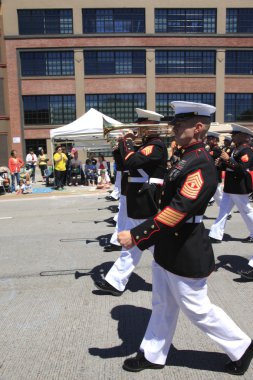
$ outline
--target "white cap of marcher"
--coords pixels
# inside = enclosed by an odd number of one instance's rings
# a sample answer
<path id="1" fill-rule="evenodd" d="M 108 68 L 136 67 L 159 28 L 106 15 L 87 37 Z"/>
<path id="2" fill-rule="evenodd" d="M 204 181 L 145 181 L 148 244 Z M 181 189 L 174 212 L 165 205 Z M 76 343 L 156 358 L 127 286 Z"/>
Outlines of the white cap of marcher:
<path id="1" fill-rule="evenodd" d="M 233 123 L 231 124 L 232 132 L 230 133 L 242 133 L 247 134 L 251 136 L 253 136 L 253 130 L 250 129 L 244 126 L 242 126 L 238 124 L 233 124 Z"/>
<path id="2" fill-rule="evenodd" d="M 231 142 L 232 140 L 231 136 L 226 136 L 225 135 L 224 140 L 227 140 Z"/>
<path id="3" fill-rule="evenodd" d="M 206 116 L 210 117 L 216 110 L 216 107 L 207 104 L 201 103 L 182 101 L 172 101 L 170 104 L 173 109 L 174 109 L 176 118 L 185 118 L 195 116 Z"/>
<path id="4" fill-rule="evenodd" d="M 208 137 L 212 137 L 217 138 L 219 139 L 220 135 L 219 133 L 215 132 L 208 131 L 206 136 Z"/>
<path id="5" fill-rule="evenodd" d="M 138 116 L 138 119 L 145 120 L 145 119 L 151 121 L 160 121 L 162 117 L 163 119 L 164 117 L 164 116 L 160 114 L 153 111 L 141 109 L 139 108 L 135 108 L 135 110 Z"/>

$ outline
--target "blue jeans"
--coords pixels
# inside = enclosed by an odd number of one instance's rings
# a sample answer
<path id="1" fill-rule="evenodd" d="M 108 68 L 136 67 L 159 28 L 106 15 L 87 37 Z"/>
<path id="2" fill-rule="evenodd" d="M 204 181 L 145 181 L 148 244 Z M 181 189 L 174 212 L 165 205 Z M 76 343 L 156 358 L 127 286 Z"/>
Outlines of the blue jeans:
<path id="1" fill-rule="evenodd" d="M 16 172 L 18 173 L 11 174 L 11 191 L 14 192 L 15 192 L 15 179 L 16 177 L 17 185 L 19 185 L 20 177 L 20 173 Z"/>

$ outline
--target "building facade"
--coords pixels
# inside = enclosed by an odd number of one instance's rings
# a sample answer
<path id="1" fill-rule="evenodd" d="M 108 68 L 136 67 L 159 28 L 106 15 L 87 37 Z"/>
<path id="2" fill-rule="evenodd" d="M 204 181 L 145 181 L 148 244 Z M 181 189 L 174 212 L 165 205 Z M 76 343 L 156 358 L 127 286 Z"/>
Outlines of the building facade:
<path id="1" fill-rule="evenodd" d="M 92 107 L 122 122 L 131 122 L 136 118 L 134 107 L 155 110 L 169 118 L 173 115 L 169 105 L 172 100 L 182 100 L 197 101 L 216 105 L 215 122 L 235 122 L 253 127 L 253 0 L 179 0 L 175 2 L 171 0 L 129 0 L 124 6 L 115 0 L 74 0 L 44 0 L 41 5 L 31 0 L 2 0 L 2 30 L 1 37 L 4 43 L 5 54 L 1 59 L 0 71 L 5 82 L 6 108 L 3 113 L 5 125 L 0 125 L 0 139 L 4 135 L 9 149 L 16 149 L 23 158 L 29 147 L 49 149 L 49 130 L 71 122 Z"/>

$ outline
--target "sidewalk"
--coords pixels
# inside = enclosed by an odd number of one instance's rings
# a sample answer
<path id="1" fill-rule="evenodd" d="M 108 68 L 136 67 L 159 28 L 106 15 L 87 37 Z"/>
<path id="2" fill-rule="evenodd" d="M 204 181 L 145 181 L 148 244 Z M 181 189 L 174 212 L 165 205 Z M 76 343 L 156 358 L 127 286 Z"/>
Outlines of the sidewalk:
<path id="1" fill-rule="evenodd" d="M 76 186 L 65 186 L 63 190 L 55 190 L 53 186 L 47 186 L 43 182 L 39 168 L 36 168 L 36 172 L 35 183 L 32 183 L 33 193 L 29 194 L 3 193 L 0 194 L 0 199 L 18 199 L 23 198 L 46 197 L 50 195 L 59 196 L 64 195 L 78 195 L 94 193 L 95 194 L 104 194 L 109 192 L 107 191 L 113 190 L 114 186 L 113 184 L 110 190 L 102 190 L 96 189 L 96 186 L 86 186 L 82 185 Z"/>

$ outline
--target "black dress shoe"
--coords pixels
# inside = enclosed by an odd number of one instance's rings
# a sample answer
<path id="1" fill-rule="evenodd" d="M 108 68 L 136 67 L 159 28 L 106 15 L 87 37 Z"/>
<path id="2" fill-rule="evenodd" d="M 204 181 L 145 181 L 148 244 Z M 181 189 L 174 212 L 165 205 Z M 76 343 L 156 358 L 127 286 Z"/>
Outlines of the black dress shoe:
<path id="1" fill-rule="evenodd" d="M 212 244 L 215 243 L 215 244 L 223 242 L 221 241 L 223 240 L 214 239 L 216 238 L 209 237 L 210 240 Z"/>
<path id="2" fill-rule="evenodd" d="M 252 280 L 253 282 L 253 269 L 252 269 L 248 271 L 242 271 L 244 270 L 238 271 L 238 274 L 242 275 L 240 276 L 249 280 Z"/>
<path id="3" fill-rule="evenodd" d="M 215 200 L 210 201 L 208 202 L 208 206 L 212 206 L 214 204 Z"/>
<path id="4" fill-rule="evenodd" d="M 121 251 L 122 247 L 120 244 L 120 246 L 113 244 L 109 244 L 105 246 L 104 247 L 104 252 L 120 251 Z"/>
<path id="5" fill-rule="evenodd" d="M 230 214 L 227 216 L 227 220 L 231 220 L 232 216 L 232 214 Z"/>
<path id="6" fill-rule="evenodd" d="M 250 236 L 242 240 L 243 243 L 253 243 L 253 237 L 250 237 Z"/>
<path id="7" fill-rule="evenodd" d="M 138 352 L 140 353 L 137 353 L 136 357 L 127 359 L 124 361 L 123 368 L 124 369 L 127 371 L 134 372 L 139 372 L 146 369 L 161 369 L 165 366 L 163 365 L 157 364 L 149 362 L 145 357 L 143 352 Z"/>
<path id="8" fill-rule="evenodd" d="M 95 281 L 94 283 L 96 287 L 100 290 L 101 290 L 106 293 L 108 293 L 115 296 L 120 296 L 124 293 L 115 288 L 111 285 L 105 280 L 101 280 L 99 281 Z"/>
<path id="9" fill-rule="evenodd" d="M 247 370 L 253 357 L 253 340 L 250 345 L 241 358 L 237 361 L 232 361 L 228 362 L 225 366 L 225 371 L 230 374 L 235 375 L 243 375 Z"/>

